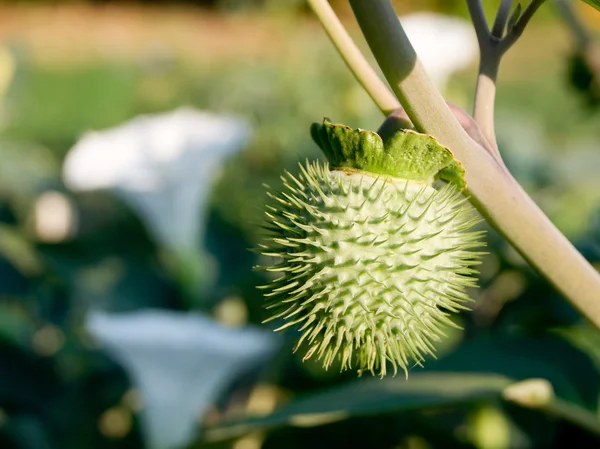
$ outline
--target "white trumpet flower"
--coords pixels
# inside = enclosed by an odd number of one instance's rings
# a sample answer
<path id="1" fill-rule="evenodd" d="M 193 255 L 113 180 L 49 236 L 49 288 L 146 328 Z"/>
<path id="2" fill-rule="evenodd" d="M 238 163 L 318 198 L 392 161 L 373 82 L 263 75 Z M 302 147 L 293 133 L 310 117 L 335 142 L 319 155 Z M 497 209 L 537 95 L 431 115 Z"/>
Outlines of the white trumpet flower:
<path id="1" fill-rule="evenodd" d="M 271 331 L 247 327 L 235 329 L 225 327 L 208 317 L 199 314 L 159 310 L 144 310 L 128 313 L 113 314 L 97 311 L 90 312 L 87 321 L 87 327 L 91 333 L 129 373 L 134 384 L 141 391 L 143 407 L 141 418 L 144 433 L 149 449 L 168 449 L 184 445 L 194 436 L 199 420 L 222 391 L 237 375 L 250 368 L 259 366 L 272 355 L 277 346 L 277 340 Z"/>
<path id="2" fill-rule="evenodd" d="M 189 253 L 189 249 L 198 245 L 204 221 L 205 209 L 204 205 L 209 195 L 211 184 L 224 159 L 242 149 L 249 139 L 251 132 L 249 124 L 238 117 L 211 113 L 185 107 L 167 113 L 139 116 L 126 123 L 105 131 L 91 132 L 83 136 L 69 152 L 63 165 L 63 177 L 66 185 L 74 191 L 85 191 L 103 189 L 113 190 L 139 214 L 158 242 L 178 253 Z"/>

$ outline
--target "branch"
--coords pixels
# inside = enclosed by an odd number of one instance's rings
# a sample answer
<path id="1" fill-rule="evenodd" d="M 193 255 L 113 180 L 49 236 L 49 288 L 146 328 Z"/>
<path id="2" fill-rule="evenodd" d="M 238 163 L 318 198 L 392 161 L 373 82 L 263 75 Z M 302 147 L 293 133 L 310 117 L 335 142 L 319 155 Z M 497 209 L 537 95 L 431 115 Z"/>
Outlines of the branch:
<path id="1" fill-rule="evenodd" d="M 397 126 L 410 129 L 413 125 L 408 116 L 395 96 L 379 78 L 352 40 L 326 0 L 308 0 L 310 5 L 347 65 L 359 81 L 361 77 L 368 78 L 370 82 L 360 82 L 383 113 L 388 119 L 384 124 L 389 120 L 395 123 L 391 126 Z M 463 110 L 457 106 L 448 103 L 448 105 L 459 122 L 472 139 L 481 145 L 493 155 L 494 149 L 485 138 L 483 132 L 477 122 Z M 382 101 L 378 102 L 375 98 L 379 98 L 377 92 L 382 93 Z M 391 114 L 388 108 L 394 106 L 394 110 Z M 373 85 L 374 90 L 370 90 Z"/>
<path id="2" fill-rule="evenodd" d="M 466 134 L 427 75 L 398 20 L 395 12 L 389 0 L 350 0 L 351 6 L 370 47 L 384 74 L 417 129 L 434 136 L 443 144 L 449 147 L 465 167 L 469 188 L 467 192 L 471 201 L 488 221 L 493 226 L 510 241 L 517 250 L 594 324 L 600 329 L 600 276 L 534 203 L 507 170 Z"/>
<path id="3" fill-rule="evenodd" d="M 327 0 L 308 0 L 309 4 L 320 21 L 328 35 L 349 68 L 359 82 L 371 97 L 374 102 L 385 115 L 387 115 L 401 106 L 397 99 L 369 64 L 351 38 L 337 17 Z"/>
<path id="4" fill-rule="evenodd" d="M 484 12 L 481 0 L 467 0 L 467 4 L 468 8 L 476 33 L 478 40 L 480 44 L 487 39 L 490 34 L 490 32 L 486 18 Z"/>
<path id="5" fill-rule="evenodd" d="M 491 34 L 494 38 L 499 39 L 503 37 L 507 22 L 510 12 L 512 4 L 512 0 L 501 0 L 492 29 Z"/>
<path id="6" fill-rule="evenodd" d="M 492 150 L 492 155 L 498 162 L 503 163 L 496 139 L 494 111 L 495 111 L 496 84 L 500 60 L 492 57 L 487 57 L 482 54 L 477 79 L 473 109 L 473 116 L 476 122 L 479 124 L 486 139 L 490 143 Z"/>
<path id="7" fill-rule="evenodd" d="M 473 116 L 475 120 L 480 126 L 484 136 L 489 143 L 492 149 L 491 154 L 498 162 L 502 161 L 496 140 L 494 121 L 494 114 L 496 87 L 496 81 L 499 64 L 499 58 L 494 57 L 493 49 L 496 42 L 492 42 L 492 36 L 488 27 L 481 2 L 481 0 L 467 0 L 467 4 L 473 25 L 476 31 L 477 38 L 480 51 L 480 63 L 477 80 L 473 110 Z M 501 11 L 505 2 L 503 0 L 498 11 Z M 498 17 L 494 24 L 495 29 L 498 25 Z"/>
<path id="8" fill-rule="evenodd" d="M 527 25 L 535 13 L 546 0 L 531 0 L 530 4 L 526 8 L 514 26 L 499 44 L 498 49 L 501 55 L 505 53 L 518 39 L 521 36 Z"/>
<path id="9" fill-rule="evenodd" d="M 488 31 L 480 0 L 467 0 L 469 10 L 473 24 L 476 30 L 480 51 L 480 63 L 474 102 L 473 117 L 479 124 L 485 137 L 490 143 L 493 148 L 493 155 L 498 162 L 502 161 L 498 148 L 495 131 L 494 114 L 497 77 L 502 56 L 516 41 L 520 36 L 533 15 L 545 0 L 532 0 L 514 26 L 503 36 L 510 11 L 511 0 L 501 0 L 492 30 Z"/>

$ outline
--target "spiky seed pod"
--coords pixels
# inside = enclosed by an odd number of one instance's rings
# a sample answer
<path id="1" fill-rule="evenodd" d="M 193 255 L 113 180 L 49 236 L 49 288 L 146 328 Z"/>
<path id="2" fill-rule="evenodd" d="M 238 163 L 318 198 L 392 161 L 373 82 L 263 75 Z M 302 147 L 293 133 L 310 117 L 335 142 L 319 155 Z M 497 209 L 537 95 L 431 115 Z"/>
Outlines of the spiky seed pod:
<path id="1" fill-rule="evenodd" d="M 342 166 L 330 171 L 328 164 L 310 163 L 300 167 L 300 175 L 284 174 L 282 193 L 268 192 L 272 202 L 267 208 L 269 236 L 261 247 L 262 254 L 278 258 L 278 263 L 262 268 L 276 276 L 272 283 L 264 287 L 272 319 L 282 319 L 287 321 L 280 329 L 296 326 L 302 334 L 296 348 L 307 345 L 306 358 L 317 357 L 327 369 L 338 359 L 343 370 L 355 366 L 360 370 L 378 371 L 383 377 L 388 361 L 396 372 L 399 367 L 405 371 L 412 362 L 420 363 L 427 354 L 434 355 L 434 342 L 440 339 L 443 324 L 453 325 L 448 314 L 465 308 L 464 302 L 470 301 L 464 288 L 475 285 L 472 266 L 479 255 L 470 249 L 480 246 L 481 233 L 468 230 L 478 220 L 456 186 L 450 183 L 438 190 L 422 180 L 400 178 L 372 171 L 382 171 L 372 159 L 370 171 L 356 170 L 356 159 L 352 168 Z M 401 147 L 393 146 L 396 157 L 402 154 L 413 165 L 415 151 L 396 151 Z M 341 129 L 325 122 L 319 132 L 326 128 L 330 136 Z M 325 151 L 330 161 L 341 154 L 330 146 Z M 346 153 L 357 155 L 360 149 L 368 151 L 364 146 L 352 148 Z M 412 133 L 408 140 L 414 144 L 413 137 L 422 135 Z"/>

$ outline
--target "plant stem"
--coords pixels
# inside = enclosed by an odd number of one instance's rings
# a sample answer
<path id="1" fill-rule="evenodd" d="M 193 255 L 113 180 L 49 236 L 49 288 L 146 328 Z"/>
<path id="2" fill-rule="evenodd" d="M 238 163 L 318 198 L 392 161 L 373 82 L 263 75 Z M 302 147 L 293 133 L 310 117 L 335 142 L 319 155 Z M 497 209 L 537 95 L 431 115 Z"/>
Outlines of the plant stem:
<path id="1" fill-rule="evenodd" d="M 590 432 L 600 437 L 600 422 L 597 416 L 593 413 L 581 407 L 557 398 L 547 406 L 541 409 L 556 417 L 576 424 Z"/>
<path id="2" fill-rule="evenodd" d="M 488 27 L 480 0 L 467 0 L 469 12 L 476 31 L 480 52 L 480 63 L 474 101 L 473 117 L 479 124 L 485 137 L 493 148 L 493 155 L 500 163 L 502 160 L 496 140 L 494 113 L 497 77 L 502 56 L 516 41 L 521 35 L 535 12 L 545 0 L 532 0 L 514 26 L 503 36 L 509 14 L 512 1 L 508 0 L 501 0 L 491 33 Z"/>
<path id="3" fill-rule="evenodd" d="M 397 99 L 377 74 L 366 60 L 345 29 L 330 6 L 327 0 L 307 0 L 310 6 L 320 21 L 328 35 L 349 68 L 359 82 L 371 97 L 375 104 L 387 115 L 401 106 Z"/>
<path id="4" fill-rule="evenodd" d="M 480 126 L 484 136 L 491 146 L 493 150 L 492 154 L 498 162 L 503 163 L 499 150 L 496 138 L 494 113 L 495 107 L 496 85 L 500 61 L 500 57 L 496 58 L 491 52 L 482 53 L 479 68 L 475 93 L 473 112 L 473 116 L 475 120 Z"/>
<path id="5" fill-rule="evenodd" d="M 385 116 L 390 116 L 390 108 L 394 106 L 394 118 L 402 128 L 412 128 L 412 124 L 398 100 L 370 66 L 343 26 L 326 0 L 309 0 L 309 3 L 349 68 Z M 488 151 L 500 159 L 496 148 L 492 147 L 485 138 L 483 132 L 475 120 L 464 111 L 456 106 L 448 104 L 452 111 L 468 134 Z M 361 79 L 368 79 L 362 83 Z"/>
<path id="6" fill-rule="evenodd" d="M 499 39 L 503 37 L 507 22 L 510 12 L 512 4 L 512 0 L 501 0 L 492 29 L 491 34 L 494 38 Z"/>
<path id="7" fill-rule="evenodd" d="M 398 20 L 395 12 L 389 0 L 350 0 L 353 11 L 375 57 L 394 91 L 417 129 L 432 135 L 453 151 L 457 159 L 464 165 L 469 186 L 467 193 L 471 201 L 488 221 L 493 226 L 511 242 L 516 249 L 596 326 L 600 329 L 600 276 L 583 257 L 548 219 L 505 168 L 466 134 L 427 75 Z"/>
<path id="8" fill-rule="evenodd" d="M 478 40 L 480 43 L 487 39 L 490 34 L 490 32 L 486 18 L 484 12 L 481 0 L 467 0 L 467 4 L 469 12 L 471 16 Z"/>
<path id="9" fill-rule="evenodd" d="M 502 40 L 498 43 L 498 50 L 502 56 L 518 39 L 522 34 L 527 25 L 537 10 L 546 0 L 531 0 L 531 1 L 522 14 L 514 26 Z"/>
<path id="10" fill-rule="evenodd" d="M 480 63 L 478 73 L 473 110 L 473 117 L 480 127 L 484 136 L 491 146 L 493 150 L 492 154 L 498 161 L 502 161 L 496 140 L 494 117 L 494 113 L 496 89 L 496 82 L 500 59 L 494 50 L 499 39 L 493 38 L 487 24 L 481 0 L 466 0 L 472 22 L 475 28 L 480 52 Z M 506 2 L 502 0 L 499 9 L 500 15 Z M 498 15 L 493 28 L 499 27 Z"/>

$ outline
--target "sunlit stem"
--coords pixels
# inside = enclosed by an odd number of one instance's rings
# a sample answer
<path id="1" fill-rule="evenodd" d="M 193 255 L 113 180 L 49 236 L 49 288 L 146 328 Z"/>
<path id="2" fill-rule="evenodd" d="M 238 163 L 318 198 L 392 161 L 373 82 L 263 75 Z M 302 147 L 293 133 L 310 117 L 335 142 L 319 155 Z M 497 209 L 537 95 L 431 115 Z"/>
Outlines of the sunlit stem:
<path id="1" fill-rule="evenodd" d="M 505 52 L 516 42 L 535 13 L 545 0 L 532 0 L 512 27 L 505 31 L 512 1 L 501 0 L 492 30 L 489 30 L 482 6 L 481 0 L 467 0 L 467 4 L 477 36 L 480 52 L 480 62 L 474 104 L 473 116 L 480 126 L 486 138 L 493 148 L 496 159 L 501 161 L 496 139 L 494 114 L 497 78 L 501 60 Z"/>
<path id="2" fill-rule="evenodd" d="M 327 0 L 307 0 L 310 6 L 320 21 L 331 40 L 349 68 L 359 82 L 371 97 L 374 102 L 385 115 L 389 114 L 400 107 L 400 103 L 364 57 L 335 14 Z"/>
<path id="3" fill-rule="evenodd" d="M 451 149 L 464 166 L 469 187 L 467 192 L 471 201 L 488 221 L 493 226 L 510 241 L 522 256 L 526 259 L 576 307 L 593 323 L 600 329 L 600 275 L 547 218 L 505 168 L 469 136 L 460 125 L 427 75 L 400 23 L 389 0 L 350 0 L 351 6 L 368 43 L 386 78 L 418 131 L 429 133 Z"/>

